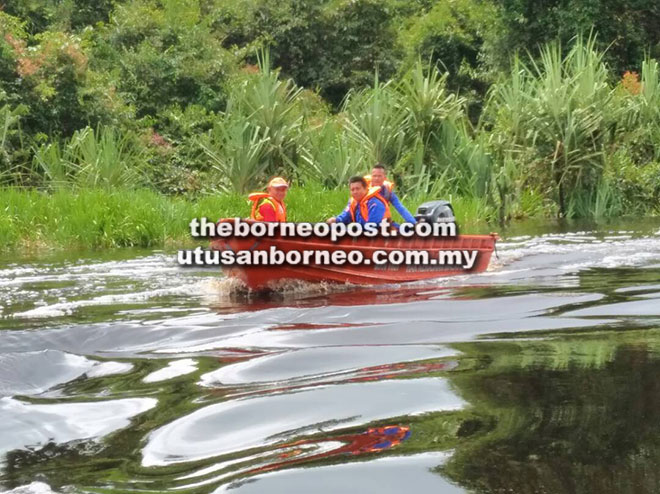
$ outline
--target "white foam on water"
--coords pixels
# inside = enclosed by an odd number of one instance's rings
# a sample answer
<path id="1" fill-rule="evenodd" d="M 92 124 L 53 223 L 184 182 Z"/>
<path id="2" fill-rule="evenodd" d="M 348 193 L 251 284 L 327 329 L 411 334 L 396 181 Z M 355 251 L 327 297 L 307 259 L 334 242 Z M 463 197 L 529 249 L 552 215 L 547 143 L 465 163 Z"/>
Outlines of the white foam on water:
<path id="1" fill-rule="evenodd" d="M 206 386 L 280 382 L 310 378 L 401 361 L 432 358 L 431 345 L 467 340 L 493 333 L 590 326 L 616 321 L 589 317 L 659 316 L 655 294 L 641 295 L 635 303 L 600 305 L 582 303 L 598 301 L 602 294 L 561 293 L 475 298 L 452 296 L 446 299 L 370 305 L 354 286 L 283 281 L 275 289 L 285 301 L 318 296 L 332 305 L 331 293 L 355 290 L 355 298 L 344 306 L 263 308 L 250 302 L 252 296 L 237 279 L 201 277 L 172 265 L 172 257 L 159 254 L 132 260 L 37 268 L 0 270 L 0 299 L 7 292 L 11 301 L 0 306 L 3 315 L 27 320 L 68 315 L 85 308 L 127 304 L 173 295 L 204 307 L 184 308 L 155 301 L 145 304 L 145 308 L 113 311 L 134 319 L 129 323 L 75 324 L 38 333 L 23 329 L 4 333 L 1 346 L 21 351 L 50 346 L 74 353 L 60 352 L 60 363 L 33 379 L 18 373 L 13 381 L 28 389 L 12 389 L 10 394 L 38 394 L 83 375 L 92 378 L 132 371 L 132 363 L 90 360 L 96 355 L 106 358 L 122 358 L 129 353 L 192 353 L 236 347 L 263 355 L 218 368 L 199 379 Z M 444 380 L 435 377 L 432 384 L 413 379 L 302 387 L 295 392 L 254 395 L 207 405 L 152 432 L 143 451 L 145 464 L 165 465 L 245 450 L 317 433 L 337 419 L 340 428 L 367 424 L 374 420 L 463 406 L 463 401 L 436 386 Z M 522 281 L 538 287 L 538 276 L 547 277 L 554 287 L 580 285 L 579 276 L 572 273 L 595 267 L 638 266 L 642 268 L 660 267 L 660 230 L 655 236 L 635 237 L 630 232 L 550 234 L 539 237 L 519 236 L 497 244 L 502 261 L 493 257 L 488 272 L 384 287 L 382 293 L 405 287 L 475 286 Z M 13 448 L 40 447 L 47 442 L 99 438 L 130 423 L 130 418 L 156 405 L 152 398 L 98 402 L 35 404 L 9 397 L 0 399 L 0 437 Z M 397 470 L 397 464 L 413 456 L 380 463 L 387 458 L 342 465 L 328 465 L 259 474 L 253 483 L 231 484 L 237 491 L 272 491 L 282 484 L 289 493 L 301 478 L 331 492 L 332 476 L 364 472 L 364 485 L 379 471 L 367 468 L 376 464 L 414 475 L 430 473 L 428 480 L 443 481 L 439 475 L 427 472 L 435 460 L 420 468 Z M 198 361 L 183 355 L 143 379 L 155 383 L 198 371 Z M 246 312 L 216 315 L 212 302 L 247 295 Z M 385 343 L 409 347 L 398 357 L 378 354 L 378 350 L 363 347 Z M 314 324 L 313 328 L 277 330 L 279 325 Z M 576 303 L 577 309 L 557 316 L 553 309 Z M 35 306 L 22 304 L 24 294 L 36 294 Z M 220 468 L 209 466 L 196 475 L 206 475 L 227 466 L 229 461 Z M 28 368 L 33 351 L 21 352 Z M 59 280 L 64 287 L 39 289 Z M 639 290 L 655 289 L 655 285 L 640 286 Z M 39 294 L 51 289 L 47 298 Z M 50 488 L 45 483 L 33 488 Z"/>
<path id="2" fill-rule="evenodd" d="M 516 238 L 514 242 L 506 241 L 498 242 L 499 261 L 492 260 L 490 265 L 508 266 L 522 264 L 533 271 L 542 271 L 555 278 L 565 272 L 573 272 L 598 267 L 607 268 L 644 266 L 660 259 L 660 238 L 657 234 L 634 237 L 627 231 L 619 231 L 603 236 L 581 232 L 558 234 L 548 234 L 535 237 Z"/>
<path id="3" fill-rule="evenodd" d="M 174 296 L 190 303 L 190 297 L 198 297 L 202 305 L 215 305 L 232 308 L 243 303 L 250 303 L 253 295 L 239 280 L 222 276 L 208 277 L 209 269 L 201 279 L 199 273 L 180 268 L 172 255 L 156 253 L 148 256 L 118 261 L 98 262 L 83 260 L 81 264 L 69 263 L 52 265 L 19 267 L 15 266 L 0 270 L 0 297 L 7 290 L 7 301 L 0 310 L 5 319 L 39 320 L 70 316 L 86 308 L 121 305 L 140 304 L 153 313 L 163 308 L 155 308 L 146 302 L 159 297 Z M 635 237 L 628 231 L 611 231 L 603 233 L 583 231 L 568 233 L 555 233 L 532 237 L 525 235 L 498 242 L 497 247 L 500 258 L 493 257 L 486 273 L 476 274 L 462 274 L 405 286 L 419 286 L 442 283 L 450 285 L 479 282 L 496 283 L 501 279 L 509 281 L 539 279 L 556 280 L 565 274 L 595 267 L 642 266 L 660 261 L 660 239 L 657 234 Z M 284 280 L 273 285 L 277 297 L 282 297 L 282 303 L 355 290 L 355 286 L 348 284 L 318 283 Z M 114 313 L 127 317 L 144 315 L 136 310 L 128 311 L 112 307 Z M 55 287 L 38 288 L 41 281 L 55 282 Z M 26 302 L 34 304 L 32 308 L 20 310 Z M 93 297 L 87 294 L 101 291 L 101 295 Z M 24 286 L 2 287 L 3 283 Z M 569 286 L 566 280 L 560 280 L 565 286 Z M 387 285 L 395 289 L 401 285 Z M 66 282 L 63 287 L 56 282 Z M 172 309 L 182 308 L 173 304 Z M 227 305 L 228 300 L 236 303 Z"/>
<path id="4" fill-rule="evenodd" d="M 13 314 L 12 317 L 19 318 L 40 318 L 59 317 L 72 314 L 77 310 L 81 308 L 93 306 L 101 306 L 123 304 L 132 304 L 136 302 L 142 302 L 152 298 L 173 295 L 187 295 L 194 291 L 194 286 L 198 285 L 198 282 L 191 284 L 192 285 L 150 290 L 141 292 L 112 295 L 104 295 L 90 299 L 59 303 L 39 307 L 26 311 Z"/>
<path id="5" fill-rule="evenodd" d="M 55 491 L 53 491 L 49 485 L 42 482 L 35 482 L 22 486 L 18 487 L 8 491 L 0 491 L 6 494 L 59 494 Z"/>
<path id="6" fill-rule="evenodd" d="M 27 268 L 16 268 L 0 269 L 0 300 L 5 300 L 3 314 L 5 318 L 34 319 L 56 318 L 70 315 L 83 308 L 143 302 L 152 298 L 164 296 L 200 295 L 204 292 L 199 286 L 201 282 L 197 272 L 182 269 L 177 265 L 174 257 L 162 254 L 153 254 L 145 257 L 106 262 L 83 259 L 77 263 L 71 262 L 51 264 L 47 263 L 35 264 Z M 25 310 L 27 303 L 32 305 L 29 309 Z M 95 298 L 89 294 L 99 294 Z"/>

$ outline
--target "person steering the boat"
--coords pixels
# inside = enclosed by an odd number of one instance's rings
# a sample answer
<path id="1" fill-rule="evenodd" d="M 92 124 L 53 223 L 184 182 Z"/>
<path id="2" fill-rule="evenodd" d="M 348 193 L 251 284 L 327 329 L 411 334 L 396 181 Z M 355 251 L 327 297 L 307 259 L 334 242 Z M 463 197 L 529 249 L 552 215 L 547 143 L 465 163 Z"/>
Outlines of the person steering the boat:
<path id="1" fill-rule="evenodd" d="M 386 168 L 381 164 L 375 164 L 371 172 L 371 175 L 367 175 L 364 177 L 369 187 L 380 187 L 381 189 L 380 195 L 387 200 L 396 210 L 406 222 L 416 224 L 417 222 L 414 217 L 400 201 L 393 189 L 394 184 L 386 179 Z"/>
<path id="2" fill-rule="evenodd" d="M 387 200 L 380 195 L 380 187 L 367 187 L 367 181 L 362 177 L 356 176 L 349 179 L 349 185 L 351 197 L 344 211 L 336 217 L 332 217 L 327 220 L 327 223 L 349 223 L 356 222 L 363 225 L 367 223 L 379 223 L 390 218 L 390 210 Z"/>
<path id="3" fill-rule="evenodd" d="M 248 199 L 252 202 L 252 206 L 250 218 L 257 221 L 276 222 L 286 222 L 286 207 L 284 201 L 288 191 L 289 185 L 283 177 L 274 177 L 269 181 L 266 192 L 250 193 Z"/>

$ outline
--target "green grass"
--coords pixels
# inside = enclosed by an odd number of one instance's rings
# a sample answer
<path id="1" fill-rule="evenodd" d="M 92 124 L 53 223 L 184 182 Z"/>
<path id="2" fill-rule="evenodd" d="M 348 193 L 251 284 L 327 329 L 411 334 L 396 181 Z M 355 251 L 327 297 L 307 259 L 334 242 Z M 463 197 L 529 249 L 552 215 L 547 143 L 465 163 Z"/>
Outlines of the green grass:
<path id="1" fill-rule="evenodd" d="M 237 210 L 245 211 L 247 207 L 239 196 L 231 195 L 204 198 L 194 202 L 181 198 L 172 198 L 147 190 L 118 190 L 84 189 L 77 193 L 63 190 L 49 194 L 33 190 L 8 189 L 0 190 L 0 251 L 18 247 L 55 248 L 103 248 L 137 246 L 144 247 L 159 247 L 188 237 L 188 223 L 191 218 L 205 216 L 212 218 L 231 215 Z"/>
<path id="2" fill-rule="evenodd" d="M 0 252 L 19 248 L 35 250 L 50 249 L 97 249 L 121 247 L 159 247 L 184 245 L 191 240 L 188 224 L 192 218 L 206 217 L 210 219 L 225 217 L 249 217 L 250 206 L 245 197 L 237 194 L 206 196 L 195 200 L 179 197 L 168 197 L 147 189 L 131 190 L 83 189 L 79 191 L 59 190 L 51 193 L 15 188 L 0 189 Z M 292 221 L 322 221 L 343 211 L 348 198 L 348 191 L 341 189 L 326 190 L 316 184 L 292 188 L 287 198 L 288 217 Z M 453 198 L 457 216 L 462 226 L 478 224 L 485 217 L 484 205 L 473 199 Z M 417 197 L 403 201 L 413 213 L 418 205 L 432 198 Z M 395 221 L 400 218 L 393 212 Z"/>

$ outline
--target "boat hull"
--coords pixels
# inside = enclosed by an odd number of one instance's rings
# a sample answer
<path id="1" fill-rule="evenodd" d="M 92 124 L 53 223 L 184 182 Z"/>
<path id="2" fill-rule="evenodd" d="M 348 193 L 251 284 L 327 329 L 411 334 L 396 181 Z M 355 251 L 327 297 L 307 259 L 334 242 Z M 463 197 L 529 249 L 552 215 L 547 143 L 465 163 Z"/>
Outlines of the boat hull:
<path id="1" fill-rule="evenodd" d="M 473 266 L 469 269 L 465 269 L 461 266 L 443 265 L 429 265 L 392 264 L 328 265 L 318 264 L 300 265 L 236 266 L 223 268 L 227 275 L 242 280 L 250 289 L 257 290 L 272 288 L 273 284 L 285 280 L 300 280 L 310 282 L 327 282 L 372 285 L 409 282 L 468 273 L 481 272 L 487 270 L 497 237 L 496 233 L 489 235 L 464 235 L 453 237 L 416 237 L 344 237 L 334 242 L 326 237 L 284 237 L 278 236 L 258 238 L 253 236 L 218 238 L 211 239 L 211 249 L 220 251 L 230 250 L 235 253 L 239 251 L 260 250 L 268 251 L 273 247 L 286 254 L 288 251 L 320 250 L 332 252 L 338 250 L 348 251 L 355 250 L 360 251 L 365 258 L 370 258 L 374 251 L 427 251 L 430 257 L 436 259 L 440 251 L 478 251 Z"/>

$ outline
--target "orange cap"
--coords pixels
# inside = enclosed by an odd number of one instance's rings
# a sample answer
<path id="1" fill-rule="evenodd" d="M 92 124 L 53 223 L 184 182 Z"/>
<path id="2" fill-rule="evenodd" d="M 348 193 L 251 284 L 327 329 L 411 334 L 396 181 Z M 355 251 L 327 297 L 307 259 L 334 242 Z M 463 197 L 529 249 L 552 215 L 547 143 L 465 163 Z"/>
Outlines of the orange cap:
<path id="1" fill-rule="evenodd" d="M 286 181 L 286 180 L 281 177 L 275 177 L 269 181 L 268 186 L 269 187 L 289 187 L 289 185 Z"/>

